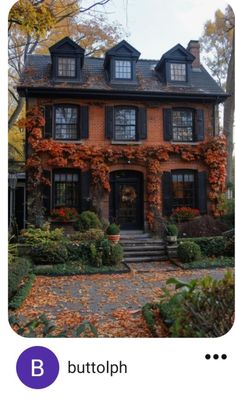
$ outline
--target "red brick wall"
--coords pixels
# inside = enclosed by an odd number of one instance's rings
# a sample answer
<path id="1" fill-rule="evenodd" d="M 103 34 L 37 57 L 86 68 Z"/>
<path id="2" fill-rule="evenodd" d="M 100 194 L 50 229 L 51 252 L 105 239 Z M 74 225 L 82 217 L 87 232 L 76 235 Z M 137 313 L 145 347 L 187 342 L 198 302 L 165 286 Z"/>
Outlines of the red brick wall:
<path id="1" fill-rule="evenodd" d="M 105 139 L 105 105 L 121 105 L 146 106 L 147 110 L 147 139 L 142 141 L 143 144 L 153 144 L 168 143 L 163 140 L 163 108 L 178 107 L 200 108 L 204 110 L 205 132 L 205 140 L 208 140 L 213 134 L 213 116 L 213 106 L 209 103 L 189 103 L 185 102 L 165 103 L 165 104 L 158 102 L 154 105 L 149 103 L 142 103 L 114 101 L 101 101 L 83 100 L 59 99 L 52 102 L 54 104 L 70 103 L 82 105 L 89 105 L 89 138 L 82 141 L 90 144 L 103 145 L 110 144 L 110 140 Z M 206 171 L 207 167 L 202 162 L 184 162 L 178 157 L 172 157 L 169 161 L 162 164 L 163 171 L 168 171 L 176 169 L 194 169 L 200 171 Z M 146 170 L 144 166 L 124 164 L 122 165 L 117 165 L 110 167 L 111 171 L 118 170 L 136 170 L 144 173 L 144 191 L 145 189 L 145 177 Z M 108 218 L 108 212 L 109 206 L 108 202 L 109 196 L 107 192 L 102 203 L 102 209 L 104 218 Z M 29 103 L 29 109 L 38 101 L 31 99 Z M 146 193 L 144 196 L 144 203 L 145 215 L 147 206 L 146 199 Z M 51 100 L 38 100 L 39 104 L 47 103 Z M 138 144 L 133 146 L 137 148 Z"/>
<path id="2" fill-rule="evenodd" d="M 85 141 L 88 143 L 105 144 L 111 142 L 105 139 L 105 105 L 116 105 L 147 106 L 147 139 L 142 142 L 145 144 L 153 144 L 166 142 L 163 139 L 163 108 L 178 107 L 200 108 L 204 110 L 205 126 L 205 138 L 206 140 L 212 135 L 213 129 L 212 121 L 213 107 L 211 103 L 197 103 L 179 102 L 164 104 L 159 102 L 152 106 L 148 103 L 138 103 L 127 101 L 97 101 L 97 102 L 89 100 L 85 102 L 84 100 L 64 99 L 53 100 L 53 104 L 62 103 L 70 103 L 82 105 L 89 105 L 89 139 Z M 37 102 L 31 98 L 29 108 Z M 51 100 L 39 100 L 39 103 L 49 102 Z"/>

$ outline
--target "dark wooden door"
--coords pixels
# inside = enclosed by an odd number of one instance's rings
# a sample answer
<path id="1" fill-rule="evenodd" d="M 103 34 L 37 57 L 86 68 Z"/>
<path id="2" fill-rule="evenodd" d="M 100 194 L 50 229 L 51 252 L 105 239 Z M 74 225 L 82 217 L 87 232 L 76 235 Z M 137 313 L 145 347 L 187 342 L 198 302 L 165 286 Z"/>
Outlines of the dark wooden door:
<path id="1" fill-rule="evenodd" d="M 137 172 L 131 171 L 122 171 L 118 172 L 111 173 L 111 184 L 110 207 L 110 221 L 114 221 L 120 225 L 121 229 L 126 230 L 139 229 L 143 229 L 143 185 L 142 174 Z"/>

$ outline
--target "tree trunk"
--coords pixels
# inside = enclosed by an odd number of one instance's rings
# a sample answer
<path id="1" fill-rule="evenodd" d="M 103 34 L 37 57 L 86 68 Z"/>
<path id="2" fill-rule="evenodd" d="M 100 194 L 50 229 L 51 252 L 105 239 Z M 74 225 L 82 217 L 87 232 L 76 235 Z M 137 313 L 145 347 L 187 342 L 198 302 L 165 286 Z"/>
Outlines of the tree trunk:
<path id="1" fill-rule="evenodd" d="M 16 107 L 13 113 L 9 119 L 8 124 L 8 129 L 11 129 L 17 120 L 20 113 L 23 107 L 24 103 L 24 98 L 21 97 L 20 96 Z"/>
<path id="2" fill-rule="evenodd" d="M 233 38 L 231 58 L 229 63 L 227 77 L 226 88 L 226 92 L 230 94 L 230 95 L 224 104 L 224 134 L 226 135 L 227 139 L 228 162 L 227 163 L 227 183 L 233 183 L 233 131 L 234 119 L 235 97 L 234 93 L 235 89 L 235 65 L 234 61 L 235 47 L 235 38 Z"/>

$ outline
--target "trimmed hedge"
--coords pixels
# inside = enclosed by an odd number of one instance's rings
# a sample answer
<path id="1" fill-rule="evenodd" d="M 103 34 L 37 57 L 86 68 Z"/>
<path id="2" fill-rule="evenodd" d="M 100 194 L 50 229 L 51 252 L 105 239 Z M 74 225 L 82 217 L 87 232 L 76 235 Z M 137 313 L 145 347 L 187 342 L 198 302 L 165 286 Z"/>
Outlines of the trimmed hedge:
<path id="1" fill-rule="evenodd" d="M 222 236 L 217 236 L 213 237 L 207 237 L 191 238 L 187 238 L 179 239 L 178 242 L 179 244 L 183 242 L 193 242 L 197 244 L 200 248 L 203 255 L 208 257 L 215 256 L 224 256 L 225 254 L 225 246 L 226 240 L 227 239 Z"/>
<path id="2" fill-rule="evenodd" d="M 116 267 L 108 266 L 103 266 L 99 268 L 94 266 L 78 264 L 78 262 L 75 263 L 71 262 L 69 263 L 61 264 L 49 266 L 36 266 L 34 270 L 34 274 L 38 275 L 51 276 L 64 276 L 83 275 L 88 274 L 86 275 L 99 274 L 113 274 L 128 273 L 130 272 L 129 268 L 122 264 L 122 265 Z"/>
<path id="3" fill-rule="evenodd" d="M 30 260 L 26 258 L 18 257 L 16 257 L 14 261 L 9 264 L 8 275 L 8 291 L 9 299 L 11 299 L 16 293 L 20 287 L 24 278 L 32 271 L 32 264 Z"/>
<path id="4" fill-rule="evenodd" d="M 19 308 L 22 304 L 25 299 L 28 295 L 30 291 L 35 278 L 36 277 L 35 274 L 30 274 L 27 279 L 24 283 L 19 289 L 15 295 L 9 303 L 9 308 L 14 310 Z"/>

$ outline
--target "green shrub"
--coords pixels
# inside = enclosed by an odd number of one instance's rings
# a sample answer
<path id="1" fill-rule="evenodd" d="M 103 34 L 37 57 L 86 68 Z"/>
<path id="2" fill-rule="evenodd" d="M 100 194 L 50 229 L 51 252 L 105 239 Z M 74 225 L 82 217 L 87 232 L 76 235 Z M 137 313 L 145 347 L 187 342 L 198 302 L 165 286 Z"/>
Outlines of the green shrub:
<path id="1" fill-rule="evenodd" d="M 102 263 L 105 265 L 115 265 L 121 262 L 123 258 L 123 249 L 121 245 L 119 244 L 115 244 L 106 239 L 105 239 L 102 241 L 100 246 L 102 251 Z"/>
<path id="2" fill-rule="evenodd" d="M 65 246 L 66 246 L 67 252 L 67 260 L 70 261 L 82 261 L 83 258 L 82 247 L 80 243 L 75 241 L 68 241 Z"/>
<path id="3" fill-rule="evenodd" d="M 178 258 L 183 262 L 191 262 L 200 259 L 201 255 L 201 250 L 199 246 L 194 242 L 189 242 L 183 242 L 178 245 L 177 254 L 178 252 Z"/>
<path id="4" fill-rule="evenodd" d="M 113 223 L 111 224 L 110 224 L 106 230 L 107 235 L 119 235 L 120 231 L 120 227 L 117 224 Z"/>
<path id="5" fill-rule="evenodd" d="M 231 237 L 226 237 L 225 239 L 224 250 L 224 254 L 227 256 L 234 257 L 235 253 L 235 239 L 234 235 Z"/>
<path id="6" fill-rule="evenodd" d="M 104 237 L 104 231 L 101 229 L 92 228 L 88 230 L 83 232 L 77 232 L 73 235 L 71 235 L 71 240 L 84 241 L 91 241 L 102 240 Z"/>
<path id="7" fill-rule="evenodd" d="M 191 238 L 179 240 L 180 243 L 189 241 L 196 243 L 200 248 L 203 255 L 208 257 L 215 256 L 224 256 L 225 252 L 225 238 L 222 236 L 214 236 L 216 237 L 211 237 Z"/>
<path id="8" fill-rule="evenodd" d="M 59 241 L 63 240 L 64 237 L 63 232 L 63 228 L 57 228 L 53 230 L 51 230 L 47 227 L 43 228 L 39 228 L 29 227 L 29 228 L 22 230 L 18 239 L 19 243 L 23 243 L 28 244 L 34 246 L 36 246 L 41 243 L 45 242 L 49 240 L 54 241 Z"/>
<path id="9" fill-rule="evenodd" d="M 175 279 L 169 279 L 166 284 L 174 284 L 177 291 L 173 296 L 165 289 L 165 296 L 159 304 L 160 313 L 164 321 L 169 328 L 171 337 L 218 337 L 223 335 L 229 331 L 233 324 L 234 310 L 234 280 L 232 272 L 226 272 L 222 280 L 216 280 L 209 276 L 207 276 L 199 280 L 191 280 L 188 284 Z"/>
<path id="10" fill-rule="evenodd" d="M 14 310 L 19 308 L 22 304 L 25 299 L 28 295 L 31 289 L 33 283 L 36 276 L 32 273 L 28 275 L 28 277 L 24 280 L 24 284 L 21 285 L 19 289 L 9 303 L 9 308 Z"/>
<path id="11" fill-rule="evenodd" d="M 30 260 L 25 258 L 17 257 L 16 257 L 14 261 L 13 261 L 9 264 L 8 273 L 8 291 L 9 299 L 11 299 L 16 293 L 22 284 L 23 280 L 32 270 L 32 264 Z"/>
<path id="12" fill-rule="evenodd" d="M 35 264 L 49 264 L 64 263 L 68 258 L 68 253 L 66 245 L 56 241 L 48 240 L 48 241 L 40 243 L 36 246 L 33 247 L 31 251 L 31 255 L 32 259 Z"/>
<path id="13" fill-rule="evenodd" d="M 75 328 L 67 327 L 61 331 L 61 328 L 54 324 L 44 314 L 24 323 L 16 316 L 12 316 L 8 319 L 11 326 L 16 333 L 22 336 L 27 337 L 38 337 L 36 338 L 45 337 L 92 337 L 98 337 L 97 328 L 96 330 L 95 326 L 88 321 L 84 320 Z"/>
<path id="14" fill-rule="evenodd" d="M 167 224 L 166 227 L 166 234 L 169 236 L 178 236 L 178 229 L 176 225 L 174 224 Z"/>
<path id="15" fill-rule="evenodd" d="M 102 252 L 99 245 L 94 242 L 93 244 L 93 242 L 89 244 L 89 263 L 93 266 L 97 267 L 101 267 L 103 263 Z"/>
<path id="16" fill-rule="evenodd" d="M 91 211 L 83 211 L 79 216 L 79 217 L 78 221 L 74 224 L 75 229 L 82 232 L 92 228 L 100 229 L 103 227 L 102 226 L 101 222 L 96 214 L 97 213 L 95 213 Z"/>

